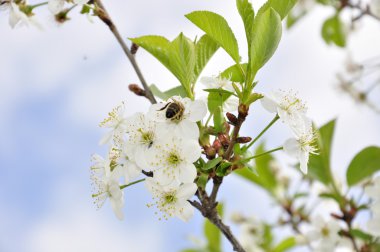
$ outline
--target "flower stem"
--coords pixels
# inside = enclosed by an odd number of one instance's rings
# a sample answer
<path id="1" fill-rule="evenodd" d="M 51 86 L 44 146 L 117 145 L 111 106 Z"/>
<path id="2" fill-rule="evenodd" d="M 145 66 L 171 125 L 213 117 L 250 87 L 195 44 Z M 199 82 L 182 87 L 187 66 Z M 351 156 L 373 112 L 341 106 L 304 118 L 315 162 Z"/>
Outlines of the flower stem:
<path id="1" fill-rule="evenodd" d="M 123 189 L 132 185 L 145 181 L 145 179 L 142 179 L 135 181 L 128 184 L 127 184 L 120 186 L 120 189 Z"/>
<path id="2" fill-rule="evenodd" d="M 251 160 L 251 159 L 255 159 L 268 154 L 281 150 L 283 150 L 283 149 L 282 145 L 281 147 L 276 148 L 257 155 L 252 156 L 248 158 L 242 159 L 241 162 L 245 162 Z"/>
<path id="3" fill-rule="evenodd" d="M 47 2 L 43 2 L 41 3 L 40 3 L 30 6 L 32 10 L 33 9 L 41 6 L 47 5 L 49 3 Z"/>
<path id="4" fill-rule="evenodd" d="M 266 132 L 279 118 L 278 114 L 276 114 L 276 115 L 270 123 L 260 132 L 258 136 L 254 138 L 251 142 L 246 148 L 248 149 Z"/>

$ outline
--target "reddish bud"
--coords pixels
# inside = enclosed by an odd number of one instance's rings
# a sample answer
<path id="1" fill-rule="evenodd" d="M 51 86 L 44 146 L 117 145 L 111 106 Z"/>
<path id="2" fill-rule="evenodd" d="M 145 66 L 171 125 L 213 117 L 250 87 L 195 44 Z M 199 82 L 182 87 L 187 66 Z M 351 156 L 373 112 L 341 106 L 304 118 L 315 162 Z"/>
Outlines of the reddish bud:
<path id="1" fill-rule="evenodd" d="M 230 127 L 229 123 L 225 122 L 224 121 L 223 127 L 224 125 L 224 133 L 228 134 L 230 131 Z"/>
<path id="2" fill-rule="evenodd" d="M 234 126 L 238 123 L 238 119 L 237 118 L 234 114 L 228 112 L 227 111 L 226 116 L 231 124 Z"/>
<path id="3" fill-rule="evenodd" d="M 216 151 L 214 147 L 210 146 L 205 146 L 204 149 L 206 156 L 209 159 L 214 159 L 216 155 Z"/>
<path id="4" fill-rule="evenodd" d="M 250 137 L 237 137 L 236 142 L 239 143 L 244 144 L 249 142 L 253 139 Z"/>
<path id="5" fill-rule="evenodd" d="M 217 153 L 222 147 L 222 146 L 219 140 L 217 139 L 215 139 L 213 143 L 212 148 L 214 148 L 216 151 Z"/>
<path id="6" fill-rule="evenodd" d="M 220 134 L 222 133 L 218 134 L 218 138 L 221 144 L 224 148 L 227 148 L 229 146 L 230 140 L 228 135 L 226 134 Z"/>
<path id="7" fill-rule="evenodd" d="M 131 84 L 127 87 L 129 87 L 129 90 L 138 96 L 146 96 L 146 92 L 136 84 Z"/>
<path id="8" fill-rule="evenodd" d="M 132 42 L 131 49 L 130 50 L 133 55 L 136 54 L 136 53 L 139 48 L 139 46 L 137 44 L 133 43 Z"/>

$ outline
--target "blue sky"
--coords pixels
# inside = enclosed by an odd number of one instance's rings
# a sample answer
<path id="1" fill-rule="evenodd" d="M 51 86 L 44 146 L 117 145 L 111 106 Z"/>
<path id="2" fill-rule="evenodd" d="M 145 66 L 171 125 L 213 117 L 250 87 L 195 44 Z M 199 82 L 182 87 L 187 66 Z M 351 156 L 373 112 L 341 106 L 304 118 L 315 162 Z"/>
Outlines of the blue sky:
<path id="1" fill-rule="evenodd" d="M 192 244 L 185 238 L 191 234 L 200 235 L 202 219 L 198 213 L 187 225 L 178 220 L 160 221 L 145 205 L 150 199 L 142 184 L 126 191 L 125 221 L 119 223 L 108 204 L 98 212 L 92 204 L 89 175 L 90 157 L 94 152 L 104 154 L 107 149 L 96 144 L 104 132 L 97 125 L 110 110 L 121 101 L 125 100 L 130 113 L 147 110 L 149 104 L 143 99 L 133 96 L 128 92 L 127 85 L 138 81 L 128 62 L 108 30 L 99 22 L 90 23 L 84 16 L 73 15 L 73 20 L 59 28 L 50 20 L 48 12 L 41 12 L 39 17 L 46 30 L 42 32 L 30 27 L 12 30 L 8 27 L 6 14 L 2 12 L 0 16 L 1 43 L 0 52 L 0 217 L 0 251 L 11 252 L 90 251 L 100 252 L 110 248 L 114 251 L 177 251 Z M 379 117 L 364 107 L 357 106 L 334 87 L 334 74 L 341 69 L 346 55 L 344 51 L 324 45 L 318 32 L 323 18 L 332 15 L 328 11 L 317 9 L 291 31 L 285 33 L 277 53 L 259 75 L 260 84 L 259 91 L 264 92 L 279 88 L 297 90 L 302 98 L 309 103 L 310 116 L 320 125 L 339 115 L 337 135 L 334 145 L 333 165 L 339 178 L 343 178 L 344 170 L 354 154 L 367 145 L 380 143 Z M 224 14 L 236 32 L 239 41 L 244 41 L 243 27 L 236 11 L 232 11 L 235 1 L 175 1 L 164 0 L 159 2 L 151 1 L 146 9 L 146 3 L 120 3 L 114 0 L 107 3 L 125 38 L 149 34 L 161 34 L 173 39 L 181 30 L 190 37 L 202 34 L 182 16 L 192 10 L 207 9 Z M 268 211 L 271 204 L 260 190 L 236 178 L 232 177 L 227 179 L 220 195 L 227 204 L 227 214 L 237 211 L 256 215 L 268 220 L 272 219 L 275 210 Z M 372 31 L 380 29 L 378 25 L 370 20 L 365 20 L 365 25 L 348 44 L 355 57 L 359 59 L 370 57 L 380 42 L 380 36 Z M 176 80 L 152 57 L 140 49 L 137 58 L 148 81 L 164 88 L 177 85 Z M 253 136 L 269 122 L 272 116 L 264 112 L 259 105 L 254 106 L 255 113 L 242 131 Z M 232 63 L 223 52 L 218 52 L 205 70 L 204 75 L 215 75 Z M 275 147 L 288 137 L 290 133 L 279 123 L 266 135 L 267 145 Z M 285 164 L 290 164 L 293 160 L 280 155 Z M 242 193 L 255 198 L 235 197 Z M 246 49 L 242 43 L 241 49 L 243 55 Z"/>

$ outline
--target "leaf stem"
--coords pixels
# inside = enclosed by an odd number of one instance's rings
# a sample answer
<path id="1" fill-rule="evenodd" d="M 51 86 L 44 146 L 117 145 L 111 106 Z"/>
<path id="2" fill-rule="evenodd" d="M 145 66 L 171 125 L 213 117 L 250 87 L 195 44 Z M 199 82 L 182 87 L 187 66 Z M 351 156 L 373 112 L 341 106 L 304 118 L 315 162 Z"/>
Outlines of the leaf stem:
<path id="1" fill-rule="evenodd" d="M 259 140 L 262 135 L 279 119 L 279 117 L 277 113 L 276 115 L 268 125 L 260 132 L 258 136 L 254 138 L 251 142 L 246 148 L 248 149 L 258 140 Z"/>
<path id="2" fill-rule="evenodd" d="M 47 5 L 49 3 L 47 2 L 43 2 L 41 3 L 40 3 L 30 6 L 32 10 L 33 9 L 41 6 Z"/>

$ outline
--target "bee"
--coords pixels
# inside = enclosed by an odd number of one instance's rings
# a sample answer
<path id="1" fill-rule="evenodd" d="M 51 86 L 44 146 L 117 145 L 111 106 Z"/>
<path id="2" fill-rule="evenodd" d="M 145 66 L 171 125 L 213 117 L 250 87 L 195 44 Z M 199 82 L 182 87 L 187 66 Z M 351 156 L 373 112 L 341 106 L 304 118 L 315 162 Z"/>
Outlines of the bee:
<path id="1" fill-rule="evenodd" d="M 179 102 L 175 100 L 172 101 L 174 102 L 170 102 L 168 103 L 161 109 L 159 111 L 165 110 L 166 109 L 165 115 L 167 119 L 171 119 L 173 121 L 180 121 L 182 118 L 184 110 L 184 106 Z"/>

